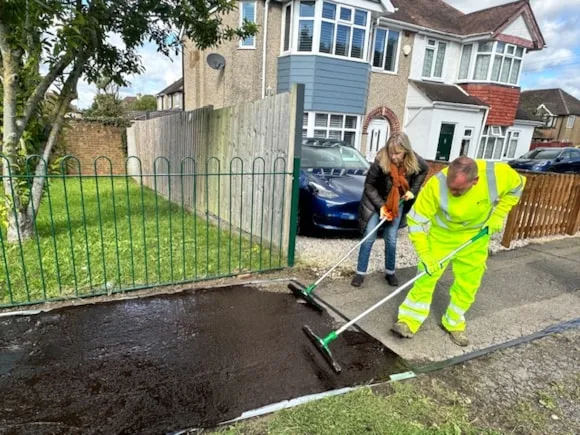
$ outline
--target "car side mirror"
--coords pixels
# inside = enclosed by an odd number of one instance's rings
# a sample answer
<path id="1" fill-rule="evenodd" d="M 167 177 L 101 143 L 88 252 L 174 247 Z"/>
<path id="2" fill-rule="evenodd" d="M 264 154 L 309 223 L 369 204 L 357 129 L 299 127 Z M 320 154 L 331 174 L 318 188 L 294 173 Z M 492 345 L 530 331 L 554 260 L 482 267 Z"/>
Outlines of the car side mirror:
<path id="1" fill-rule="evenodd" d="M 557 157 L 555 160 L 555 162 L 559 162 L 562 161 L 562 157 Z"/>

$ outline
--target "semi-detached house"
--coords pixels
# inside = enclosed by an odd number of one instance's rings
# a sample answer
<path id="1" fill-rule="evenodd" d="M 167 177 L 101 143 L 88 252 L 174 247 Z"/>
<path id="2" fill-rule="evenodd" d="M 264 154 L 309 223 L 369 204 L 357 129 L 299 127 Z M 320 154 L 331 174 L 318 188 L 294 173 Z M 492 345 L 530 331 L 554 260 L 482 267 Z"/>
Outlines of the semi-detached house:
<path id="1" fill-rule="evenodd" d="M 521 69 L 529 52 L 542 49 L 545 43 L 529 2 L 524 0 L 465 14 L 441 0 L 301 0 L 282 2 L 273 0 L 257 1 L 242 0 L 237 11 L 225 17 L 225 24 L 238 25 L 245 20 L 255 21 L 260 27 L 259 35 L 244 40 L 226 43 L 216 49 L 201 52 L 186 41 L 183 60 L 185 109 L 190 110 L 207 105 L 222 107 L 267 97 L 276 93 L 288 91 L 293 83 L 303 83 L 305 87 L 303 136 L 340 138 L 358 148 L 371 160 L 390 134 L 401 130 L 408 133 L 416 150 L 427 159 L 449 160 L 461 154 L 493 160 L 509 159 L 528 150 L 536 122 L 519 108 Z M 207 56 L 218 52 L 226 63 L 216 70 L 208 65 Z"/>

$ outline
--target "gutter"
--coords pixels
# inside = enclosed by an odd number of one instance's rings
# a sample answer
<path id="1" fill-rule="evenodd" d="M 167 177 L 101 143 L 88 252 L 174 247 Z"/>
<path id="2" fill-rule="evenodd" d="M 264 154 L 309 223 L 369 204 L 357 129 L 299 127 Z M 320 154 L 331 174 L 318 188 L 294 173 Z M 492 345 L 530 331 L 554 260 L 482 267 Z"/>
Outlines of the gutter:
<path id="1" fill-rule="evenodd" d="M 433 103 L 433 107 L 438 106 L 448 106 L 460 109 L 471 108 L 475 110 L 481 110 L 479 109 L 487 110 L 490 108 L 487 106 L 459 103 L 440 101 L 434 101 Z"/>
<path id="2" fill-rule="evenodd" d="M 266 84 L 266 64 L 267 42 L 268 26 L 268 22 L 269 8 L 270 0 L 265 0 L 264 11 L 263 37 L 262 68 L 262 76 L 261 78 L 262 82 L 261 88 L 261 98 L 263 99 L 265 98 Z"/>
<path id="3" fill-rule="evenodd" d="M 411 30 L 437 36 L 442 36 L 450 40 L 457 42 L 463 42 L 467 39 L 476 38 L 483 38 L 487 37 L 491 38 L 493 34 L 492 32 L 483 32 L 485 33 L 467 35 L 463 36 L 452 33 L 431 29 L 421 26 L 409 23 L 403 22 L 388 18 L 383 17 L 379 17 L 379 20 L 381 20 L 388 24 L 394 25 Z"/>

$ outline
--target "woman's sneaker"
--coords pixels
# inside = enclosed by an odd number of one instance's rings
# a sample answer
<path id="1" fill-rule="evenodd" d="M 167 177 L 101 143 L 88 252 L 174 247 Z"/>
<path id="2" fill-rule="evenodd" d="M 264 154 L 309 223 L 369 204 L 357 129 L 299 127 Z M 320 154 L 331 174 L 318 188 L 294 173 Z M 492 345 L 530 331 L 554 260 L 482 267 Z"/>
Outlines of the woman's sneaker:
<path id="1" fill-rule="evenodd" d="M 361 287 L 364 281 L 364 276 L 359 274 L 356 274 L 354 278 L 352 279 L 351 284 L 354 287 Z"/>

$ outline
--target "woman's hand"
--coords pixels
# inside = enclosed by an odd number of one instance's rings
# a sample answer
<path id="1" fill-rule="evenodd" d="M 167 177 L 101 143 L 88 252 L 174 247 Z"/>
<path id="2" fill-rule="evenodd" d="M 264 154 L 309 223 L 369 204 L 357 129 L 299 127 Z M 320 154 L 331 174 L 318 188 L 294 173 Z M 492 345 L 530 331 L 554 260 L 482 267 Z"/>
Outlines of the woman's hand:
<path id="1" fill-rule="evenodd" d="M 403 196 L 402 198 L 406 201 L 414 200 L 415 196 L 411 191 L 407 191 Z"/>

